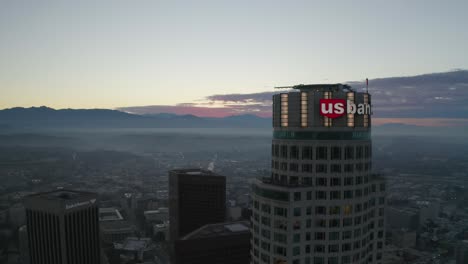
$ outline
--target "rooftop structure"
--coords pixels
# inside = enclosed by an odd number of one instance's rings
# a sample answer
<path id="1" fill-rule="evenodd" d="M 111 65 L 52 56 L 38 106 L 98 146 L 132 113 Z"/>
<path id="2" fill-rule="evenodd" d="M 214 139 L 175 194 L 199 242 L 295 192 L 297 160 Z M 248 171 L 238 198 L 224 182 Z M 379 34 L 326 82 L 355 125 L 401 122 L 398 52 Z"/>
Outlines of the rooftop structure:
<path id="1" fill-rule="evenodd" d="M 102 221 L 119 221 L 124 219 L 120 213 L 118 209 L 112 207 L 110 208 L 99 208 L 99 220 Z"/>
<path id="2" fill-rule="evenodd" d="M 224 223 L 211 224 L 206 225 L 184 236 L 181 240 L 204 238 L 212 237 L 227 236 L 234 234 L 239 234 L 243 233 L 248 234 L 250 233 L 249 227 L 249 223 L 245 221 L 240 222 Z"/>
<path id="3" fill-rule="evenodd" d="M 203 264 L 207 263 L 228 264 L 248 263 L 250 252 L 250 239 L 249 222 L 226 222 L 206 225 L 190 233 L 175 243 L 176 264 Z"/>

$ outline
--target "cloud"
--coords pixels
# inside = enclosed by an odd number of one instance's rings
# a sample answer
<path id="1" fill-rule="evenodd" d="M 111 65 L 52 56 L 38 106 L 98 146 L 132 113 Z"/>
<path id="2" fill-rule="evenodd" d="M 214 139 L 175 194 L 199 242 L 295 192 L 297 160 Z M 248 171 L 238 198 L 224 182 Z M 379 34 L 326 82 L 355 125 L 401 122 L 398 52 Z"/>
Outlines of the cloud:
<path id="1" fill-rule="evenodd" d="M 432 73 L 414 76 L 381 78 L 369 80 L 369 91 L 372 96 L 374 119 L 379 119 L 383 122 L 394 122 L 391 120 L 403 120 L 417 124 L 416 119 L 425 117 L 425 121 L 420 121 L 419 124 L 436 125 L 457 125 L 459 120 L 468 118 L 468 70 L 455 70 L 450 72 Z M 196 102 L 184 103 L 173 106 L 164 106 L 160 105 L 118 108 L 124 111 L 141 114 L 169 112 L 179 114 L 191 114 L 203 116 L 218 117 L 243 114 L 254 114 L 264 117 L 271 117 L 271 99 L 276 90 L 256 93 L 244 94 L 218 94 L 209 96 Z M 351 81 L 347 83 L 356 90 L 361 91 L 365 90 L 365 81 Z"/>
<path id="2" fill-rule="evenodd" d="M 400 77 L 382 78 L 369 81 L 369 91 L 371 94 L 375 117 L 393 118 L 397 117 L 402 118 L 468 118 L 468 107 L 466 103 L 468 99 L 468 70 L 457 70 L 452 72 L 434 73 L 405 77 Z M 360 90 L 364 90 L 365 82 L 349 82 L 350 85 Z"/>
<path id="3" fill-rule="evenodd" d="M 239 103 L 244 104 L 254 102 L 271 105 L 272 96 L 277 92 L 259 92 L 261 93 L 243 94 L 221 94 L 208 96 L 206 99 L 212 101 L 219 101 L 226 102 Z"/>

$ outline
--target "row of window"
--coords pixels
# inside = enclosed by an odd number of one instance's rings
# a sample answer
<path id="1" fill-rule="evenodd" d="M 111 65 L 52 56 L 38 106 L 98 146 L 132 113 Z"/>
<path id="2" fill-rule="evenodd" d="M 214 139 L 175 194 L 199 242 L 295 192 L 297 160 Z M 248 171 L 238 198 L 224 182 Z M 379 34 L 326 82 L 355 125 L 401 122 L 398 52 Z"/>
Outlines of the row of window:
<path id="1" fill-rule="evenodd" d="M 371 212 L 374 214 L 365 214 L 361 216 L 351 217 L 340 219 L 339 218 L 329 219 L 315 218 L 313 223 L 312 219 L 307 219 L 303 221 L 299 220 L 295 220 L 292 226 L 292 230 L 300 230 L 306 228 L 312 228 L 312 224 L 316 228 L 329 228 L 348 227 L 357 226 L 363 224 L 367 224 L 368 229 L 374 229 L 374 222 L 370 221 L 375 217 L 374 211 Z M 262 225 L 271 228 L 272 223 L 270 218 L 265 216 L 259 217 L 259 214 L 253 214 L 254 223 L 261 222 Z M 288 229 L 288 224 L 285 220 L 275 219 L 273 223 L 274 229 L 277 229 L 287 231 Z M 383 226 L 383 219 L 380 219 L 378 224 Z M 383 217 L 383 214 L 378 216 Z M 301 226 L 304 225 L 305 227 Z"/>
<path id="2" fill-rule="evenodd" d="M 330 244 L 327 246 L 323 244 L 305 245 L 304 244 L 303 249 L 304 253 L 312 253 L 312 252 L 321 254 L 326 253 L 332 253 L 347 252 L 353 250 L 359 250 L 367 246 L 368 247 L 374 248 L 373 240 L 374 240 L 373 236 L 369 240 L 365 239 L 361 240 L 357 240 L 353 242 L 347 242 L 340 244 Z M 275 244 L 271 248 L 271 244 L 265 241 L 259 239 L 256 237 L 253 239 L 254 245 L 258 246 L 264 250 L 270 252 L 273 247 L 273 252 L 277 255 L 287 256 L 287 252 L 286 248 L 280 245 Z M 293 249 L 293 256 L 300 255 L 300 246 L 294 246 Z M 380 240 L 376 242 L 376 249 L 383 249 L 383 241 Z M 379 238 L 383 240 L 383 236 Z M 298 233 L 294 235 L 299 235 Z M 338 238 L 334 240 L 339 240 Z M 370 234 L 373 235 L 373 233 Z"/>
<path id="3" fill-rule="evenodd" d="M 307 192 L 303 199 L 300 192 L 296 192 L 294 196 L 294 201 L 308 200 L 350 200 L 355 198 L 359 198 L 366 197 L 376 192 L 374 184 L 372 187 L 366 187 L 362 189 L 348 190 L 334 190 L 330 191 L 318 190 L 314 191 L 315 193 L 315 198 L 313 199 L 312 191 Z"/>
<path id="4" fill-rule="evenodd" d="M 281 175 L 277 173 L 272 173 L 272 177 L 273 181 L 279 184 L 292 185 L 319 186 L 351 186 L 365 184 L 369 183 L 370 178 L 368 175 L 360 176 L 332 177 L 321 177 L 299 176 L 293 176 Z M 385 189 L 384 183 L 382 183 L 380 189 L 382 191 L 386 190 Z M 315 177 L 315 185 L 313 180 Z M 374 187 L 371 188 L 375 191 Z"/>
<path id="5" fill-rule="evenodd" d="M 272 144 L 272 148 L 271 152 L 273 157 L 294 159 L 311 160 L 346 160 L 361 159 L 365 158 L 366 159 L 370 158 L 372 154 L 372 150 L 371 145 L 359 146 L 330 146 L 332 147 L 324 146 L 304 146 L 286 145 Z"/>
<path id="6" fill-rule="evenodd" d="M 362 253 L 363 255 L 360 259 L 359 253 L 353 255 L 341 256 L 341 264 L 357 263 L 357 261 L 362 260 L 361 264 L 381 264 L 380 260 L 382 259 L 382 253 L 378 252 L 376 256 L 375 262 L 372 255 L 368 256 L 367 257 L 367 253 Z M 329 257 L 327 258 L 314 256 L 316 257 L 307 257 L 302 261 L 299 259 L 294 259 L 292 264 L 338 264 L 340 257 Z M 262 252 L 261 257 L 261 263 L 270 264 L 270 257 Z M 274 263 L 288 263 L 280 259 L 274 258 Z M 254 256 L 258 258 L 258 250 L 254 249 Z M 258 260 L 254 259 L 253 262 L 255 264 L 259 264 Z"/>
<path id="7" fill-rule="evenodd" d="M 383 228 L 383 218 L 379 222 L 379 226 L 376 232 L 374 226 L 367 225 L 361 228 L 354 229 L 354 231 L 349 230 L 341 232 L 342 234 L 341 236 L 344 243 L 349 243 L 345 240 L 353 239 L 352 234 L 354 234 L 354 239 L 359 239 L 356 241 L 362 241 L 363 245 L 374 240 L 374 233 L 377 233 L 377 238 L 379 239 L 383 238 L 384 234 Z M 327 240 L 327 232 L 311 232 L 307 231 L 302 233 L 294 233 L 292 237 L 292 244 L 299 244 L 303 242 L 315 241 L 329 241 L 340 240 L 340 232 L 329 232 Z M 260 229 L 257 224 L 253 224 L 253 230 L 254 238 L 258 237 L 260 234 L 262 239 L 272 240 L 271 233 L 273 233 L 273 241 L 278 243 L 287 245 L 288 243 L 286 234 L 275 232 L 271 232 L 270 230 L 262 228 Z M 334 233 L 333 237 L 329 236 Z M 335 235 L 337 236 L 335 240 Z"/>
<path id="8" fill-rule="evenodd" d="M 367 253 L 361 253 L 364 255 L 360 258 L 359 253 L 353 255 L 341 256 L 341 264 L 357 263 L 357 261 L 362 260 L 361 264 L 381 264 L 380 260 L 382 259 L 382 253 L 378 252 L 376 256 L 376 260 L 375 261 L 372 255 L 368 256 L 367 257 Z M 294 259 L 292 264 L 338 264 L 340 257 L 327 257 L 329 258 L 314 256 L 316 257 L 307 257 L 302 261 L 299 259 Z M 261 263 L 270 264 L 270 257 L 264 253 L 260 254 L 261 258 Z M 274 263 L 288 263 L 280 259 L 274 258 Z M 254 249 L 254 256 L 258 258 L 258 250 Z M 254 259 L 253 262 L 255 264 L 259 264 L 258 260 Z"/>
<path id="9" fill-rule="evenodd" d="M 340 173 L 344 172 L 345 173 L 352 173 L 356 171 L 359 172 L 367 172 L 371 170 L 371 162 L 365 162 L 367 163 L 345 164 L 330 164 L 330 166 L 327 164 L 315 164 L 314 168 L 314 164 L 308 163 L 301 164 L 301 168 L 300 172 L 307 173 Z M 284 171 L 288 171 L 288 163 L 289 165 L 289 171 L 294 172 L 299 172 L 299 163 L 293 163 L 281 162 L 272 160 L 272 164 L 271 165 L 272 169 Z"/>
<path id="10" fill-rule="evenodd" d="M 332 215 L 334 214 L 338 214 L 342 211 L 344 215 L 350 215 L 354 210 L 354 213 L 359 213 L 368 209 L 376 206 L 377 199 L 373 198 L 363 203 L 358 203 L 354 205 L 334 206 L 328 206 L 328 214 Z M 258 201 L 254 201 L 253 204 L 254 209 L 255 209 L 268 214 L 271 214 L 271 208 L 272 208 L 269 204 L 261 203 Z M 313 207 L 309 206 L 305 208 L 297 207 L 293 208 L 293 216 L 301 216 L 303 211 L 305 211 L 305 215 L 311 215 Z M 287 218 L 288 216 L 288 209 L 281 207 L 273 206 L 273 214 L 276 216 L 279 216 Z M 327 207 L 318 205 L 320 206 L 315 206 L 315 214 L 320 215 L 327 215 Z M 385 197 L 378 197 L 378 205 L 385 205 Z M 383 216 L 383 207 L 381 212 L 379 210 L 379 216 Z M 300 192 L 296 192 L 295 195 L 300 194 Z M 308 194 L 312 192 L 307 192 Z"/>
<path id="11" fill-rule="evenodd" d="M 382 235 L 376 243 L 373 243 L 374 238 L 365 238 L 365 239 L 347 243 L 326 245 L 322 244 L 295 246 L 292 249 L 292 256 L 298 256 L 302 253 L 308 254 L 312 253 L 316 256 L 315 259 L 324 258 L 319 255 L 329 253 L 345 253 L 354 250 L 365 249 L 352 255 L 348 255 L 342 256 L 342 263 L 350 263 L 351 257 L 353 257 L 353 263 L 361 258 L 366 258 L 367 255 L 372 252 L 377 251 L 376 258 L 381 260 L 381 252 L 384 246 L 383 235 Z M 274 244 L 272 248 L 269 243 L 254 237 L 254 246 L 253 248 L 254 256 L 259 257 L 255 252 L 258 252 L 258 247 L 270 253 L 271 252 L 277 255 L 287 257 L 287 250 L 285 247 Z M 383 231 L 378 232 L 384 234 Z M 306 264 L 308 258 L 306 256 Z M 269 256 L 267 255 L 262 253 L 262 255 Z M 261 261 L 265 260 L 263 257 Z"/>

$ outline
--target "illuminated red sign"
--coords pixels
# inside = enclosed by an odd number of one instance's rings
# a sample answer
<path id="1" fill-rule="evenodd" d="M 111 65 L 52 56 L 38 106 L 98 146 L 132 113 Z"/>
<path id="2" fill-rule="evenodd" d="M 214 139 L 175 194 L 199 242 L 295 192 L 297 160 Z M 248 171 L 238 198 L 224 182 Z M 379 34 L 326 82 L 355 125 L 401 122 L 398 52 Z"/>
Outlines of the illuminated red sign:
<path id="1" fill-rule="evenodd" d="M 320 114 L 327 117 L 332 118 L 337 118 L 344 115 L 345 114 L 346 104 L 346 100 L 344 99 L 320 99 Z"/>
<path id="2" fill-rule="evenodd" d="M 320 109 L 320 115 L 330 118 L 337 118 L 342 116 L 346 114 L 357 114 L 361 115 L 365 114 L 369 115 L 372 114 L 371 105 L 362 103 L 356 105 L 351 101 L 347 101 L 344 99 L 320 99 L 319 103 Z"/>

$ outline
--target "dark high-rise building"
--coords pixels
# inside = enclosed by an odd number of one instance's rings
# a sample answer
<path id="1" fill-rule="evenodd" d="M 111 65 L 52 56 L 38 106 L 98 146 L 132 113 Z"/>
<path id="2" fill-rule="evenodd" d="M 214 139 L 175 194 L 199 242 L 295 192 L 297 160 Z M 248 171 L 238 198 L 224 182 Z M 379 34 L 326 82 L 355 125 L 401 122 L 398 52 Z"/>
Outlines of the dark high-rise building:
<path id="1" fill-rule="evenodd" d="M 366 92 L 359 92 L 346 85 L 338 84 L 320 84 L 316 85 L 296 85 L 293 90 L 273 95 L 273 137 L 271 149 L 271 176 L 257 181 L 253 184 L 252 245 L 251 264 L 265 263 L 320 264 L 382 263 L 382 255 L 384 244 L 384 229 L 385 185 L 382 177 L 372 173 L 371 110 L 371 96 Z"/>
<path id="2" fill-rule="evenodd" d="M 176 264 L 235 264 L 248 263 L 250 256 L 250 234 L 248 222 L 232 222 L 228 223 L 222 223 L 206 225 L 192 232 L 175 242 L 175 253 L 177 256 L 177 260 Z"/>
<path id="3" fill-rule="evenodd" d="M 169 202 L 170 240 L 174 241 L 199 228 L 207 224 L 217 223 L 225 221 L 226 209 L 226 178 L 210 171 L 198 169 L 184 169 L 180 170 L 172 170 L 169 174 Z"/>
<path id="4" fill-rule="evenodd" d="M 37 194 L 26 197 L 25 201 L 30 262 L 32 264 L 100 264 L 100 258 L 99 223 L 97 200 L 97 195 L 93 193 L 77 191 L 63 190 L 55 191 Z"/>

